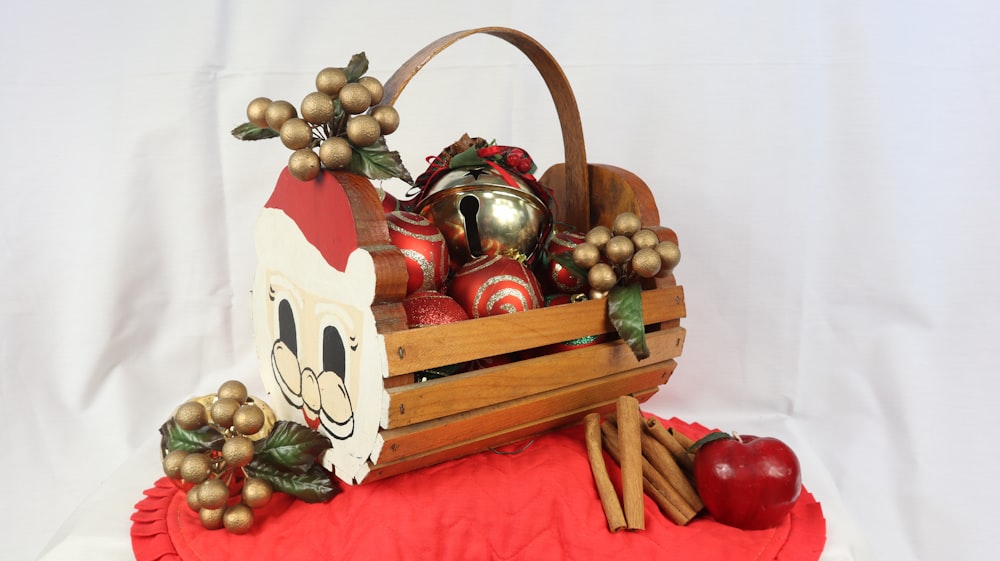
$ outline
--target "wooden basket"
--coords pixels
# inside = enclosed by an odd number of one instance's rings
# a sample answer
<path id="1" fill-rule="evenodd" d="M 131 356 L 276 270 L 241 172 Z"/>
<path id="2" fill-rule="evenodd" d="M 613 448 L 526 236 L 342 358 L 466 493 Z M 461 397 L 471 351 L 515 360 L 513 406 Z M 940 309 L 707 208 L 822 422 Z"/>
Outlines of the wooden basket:
<path id="1" fill-rule="evenodd" d="M 643 286 L 643 310 L 650 356 L 640 363 L 607 320 L 607 303 L 602 299 L 409 330 L 402 302 L 408 281 L 403 256 L 389 241 L 388 230 L 378 193 L 365 178 L 337 172 L 337 179 L 344 185 L 353 212 L 359 245 L 372 255 L 377 276 L 373 309 L 378 332 L 383 338 L 388 366 L 381 423 L 367 471 L 359 480 L 372 481 L 531 437 L 582 419 L 588 412 L 612 410 L 617 397 L 630 393 L 642 401 L 649 398 L 671 377 L 686 335 L 679 321 L 685 314 L 684 293 L 671 276 L 655 279 Z M 584 232 L 596 224 L 610 225 L 617 213 L 632 211 L 663 240 L 677 241 L 674 232 L 659 225 L 658 209 L 647 186 L 637 176 L 619 168 L 586 162 L 581 123 L 576 101 L 564 73 L 549 52 L 529 36 L 512 29 L 489 27 L 458 32 L 438 39 L 414 55 L 386 82 L 384 100 L 393 104 L 412 77 L 438 53 L 462 38 L 481 33 L 505 40 L 525 53 L 543 77 L 557 109 L 565 151 L 565 162 L 548 169 L 539 180 L 553 191 L 558 204 L 554 210 L 554 219 Z M 613 341 L 554 353 L 417 383 L 414 374 L 425 370 L 563 342 L 600 333 L 611 333 Z"/>

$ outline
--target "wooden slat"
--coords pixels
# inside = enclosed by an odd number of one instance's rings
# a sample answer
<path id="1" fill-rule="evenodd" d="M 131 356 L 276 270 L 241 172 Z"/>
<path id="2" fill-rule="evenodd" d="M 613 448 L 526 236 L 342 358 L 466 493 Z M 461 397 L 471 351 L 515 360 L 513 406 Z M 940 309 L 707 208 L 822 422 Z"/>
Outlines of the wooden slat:
<path id="1" fill-rule="evenodd" d="M 654 364 L 645 364 L 638 368 L 586 382 L 471 411 L 379 433 L 376 446 L 382 452 L 373 459 L 377 465 L 445 446 L 451 443 L 495 433 L 508 426 L 524 424 L 550 416 L 553 411 L 574 410 L 594 404 L 602 403 L 612 396 L 627 395 L 653 386 L 665 384 L 677 365 L 672 359 Z"/>
<path id="2" fill-rule="evenodd" d="M 383 429 L 397 428 L 539 393 L 604 376 L 642 365 L 622 340 L 552 354 L 421 383 L 387 389 L 389 401 L 386 416 L 382 421 Z M 652 365 L 681 355 L 685 334 L 684 328 L 668 329 L 646 334 L 651 355 L 646 359 Z"/>
<path id="3" fill-rule="evenodd" d="M 603 300 L 588 301 L 458 322 L 445 325 L 385 333 L 385 343 L 390 375 L 406 374 L 436 367 L 513 352 L 574 339 L 595 334 L 611 332 L 613 328 L 607 318 L 607 303 Z M 647 325 L 684 317 L 686 313 L 682 286 L 643 291 L 643 316 Z"/>
<path id="4" fill-rule="evenodd" d="M 364 483 L 374 481 L 475 453 L 526 439 L 581 420 L 587 413 L 594 412 L 605 414 L 613 411 L 617 400 L 617 396 L 596 406 L 555 413 L 551 417 L 524 425 L 512 426 L 483 438 L 458 442 L 426 453 L 404 458 L 394 462 L 377 465 L 367 464 L 370 470 L 363 480 Z M 640 402 L 644 402 L 657 392 L 660 387 L 653 387 L 633 394 Z"/>

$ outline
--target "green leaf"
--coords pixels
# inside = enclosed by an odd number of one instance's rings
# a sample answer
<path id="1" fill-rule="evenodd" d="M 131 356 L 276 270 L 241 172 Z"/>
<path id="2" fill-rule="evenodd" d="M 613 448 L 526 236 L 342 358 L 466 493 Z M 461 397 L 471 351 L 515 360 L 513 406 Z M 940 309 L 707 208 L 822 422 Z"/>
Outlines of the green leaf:
<path id="1" fill-rule="evenodd" d="M 389 150 L 383 136 L 375 143 L 362 149 L 352 145 L 352 158 L 347 170 L 375 180 L 398 178 L 412 185 L 414 181 L 403 164 L 398 152 Z"/>
<path id="2" fill-rule="evenodd" d="M 622 338 L 629 346 L 638 360 L 643 360 L 650 355 L 646 342 L 642 308 L 641 287 L 637 282 L 625 285 L 617 285 L 608 293 L 608 313 L 610 321 Z"/>
<path id="3" fill-rule="evenodd" d="M 310 469 L 303 473 L 293 473 L 267 463 L 256 457 L 252 462 L 243 468 L 248 476 L 260 478 L 269 482 L 275 489 L 295 497 L 308 503 L 327 502 L 341 490 L 331 478 L 329 473 L 320 466 L 314 464 Z"/>
<path id="4" fill-rule="evenodd" d="M 452 156 L 449 161 L 449 167 L 453 169 L 455 168 L 468 167 L 476 167 L 485 165 L 485 161 L 478 155 L 479 146 L 473 146 L 459 153 Z"/>
<path id="5" fill-rule="evenodd" d="M 353 55 L 349 63 L 344 69 L 348 82 L 357 82 L 367 71 L 369 66 L 369 62 L 364 52 Z"/>
<path id="6" fill-rule="evenodd" d="M 330 440 L 316 431 L 305 426 L 291 421 L 277 421 L 267 437 L 255 443 L 254 456 L 268 463 L 273 464 L 295 473 L 305 473 L 315 462 L 319 455 L 332 446 Z"/>
<path id="7" fill-rule="evenodd" d="M 279 136 L 278 132 L 270 128 L 261 128 L 249 122 L 247 122 L 231 130 L 231 134 L 239 140 L 250 141 L 272 138 Z"/>
<path id="8" fill-rule="evenodd" d="M 686 451 L 690 453 L 694 453 L 703 446 L 713 441 L 718 440 L 727 439 L 731 440 L 735 438 L 731 434 L 719 431 L 713 431 L 692 444 Z"/>
<path id="9" fill-rule="evenodd" d="M 190 452 L 203 452 L 207 450 L 221 451 L 225 438 L 223 434 L 211 426 L 207 425 L 195 430 L 182 429 L 172 418 L 160 426 L 161 440 L 161 449 L 172 451 L 179 450 Z"/>

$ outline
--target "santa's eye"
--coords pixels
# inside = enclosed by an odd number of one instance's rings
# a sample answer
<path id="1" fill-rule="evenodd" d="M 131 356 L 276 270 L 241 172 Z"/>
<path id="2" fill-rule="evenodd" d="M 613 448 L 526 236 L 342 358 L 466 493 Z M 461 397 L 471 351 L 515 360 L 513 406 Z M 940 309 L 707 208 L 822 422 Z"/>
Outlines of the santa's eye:
<path id="1" fill-rule="evenodd" d="M 324 371 L 331 371 L 337 374 L 340 378 L 345 378 L 346 362 L 344 343 L 338 330 L 332 326 L 328 326 L 323 329 L 322 358 Z"/>
<path id="2" fill-rule="evenodd" d="M 278 306 L 278 326 L 279 330 L 278 337 L 293 354 L 297 355 L 297 339 L 295 321 L 291 306 L 287 300 L 281 300 Z"/>

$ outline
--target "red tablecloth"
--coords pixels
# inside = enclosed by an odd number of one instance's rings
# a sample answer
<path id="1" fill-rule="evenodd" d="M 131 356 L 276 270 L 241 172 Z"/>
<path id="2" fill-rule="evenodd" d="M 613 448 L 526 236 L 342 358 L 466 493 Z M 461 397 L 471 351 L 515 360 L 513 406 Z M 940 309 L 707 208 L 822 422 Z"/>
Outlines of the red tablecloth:
<path id="1" fill-rule="evenodd" d="M 267 506 L 256 511 L 253 530 L 244 536 L 203 529 L 181 493 L 166 479 L 159 480 L 136 506 L 132 529 L 133 549 L 138 561 L 269 560 L 401 560 L 560 559 L 569 560 L 620 559 L 807 561 L 818 559 L 825 543 L 826 527 L 820 504 L 805 489 L 789 517 L 777 528 L 760 531 L 742 531 L 717 523 L 705 514 L 681 528 L 662 515 L 650 498 L 646 499 L 646 530 L 634 532 L 609 533 L 590 471 L 581 426 L 574 426 L 536 439 L 516 455 L 487 452 L 380 481 L 347 488 L 327 504 L 307 504 L 278 493 Z M 708 429 L 673 419 L 664 423 L 696 438 Z"/>

